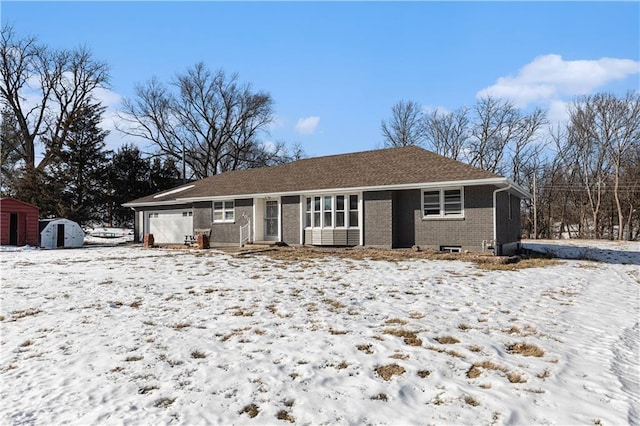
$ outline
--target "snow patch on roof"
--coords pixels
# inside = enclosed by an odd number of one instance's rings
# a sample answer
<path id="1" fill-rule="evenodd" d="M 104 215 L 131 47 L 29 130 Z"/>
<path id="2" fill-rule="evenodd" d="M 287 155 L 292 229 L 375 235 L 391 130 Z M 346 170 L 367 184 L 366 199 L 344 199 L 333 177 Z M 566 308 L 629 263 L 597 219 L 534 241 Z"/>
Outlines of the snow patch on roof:
<path id="1" fill-rule="evenodd" d="M 154 199 L 163 197 L 169 195 L 181 192 L 189 189 L 195 186 L 193 185 L 188 185 L 188 186 L 177 188 L 170 191 L 166 192 L 156 195 L 153 197 Z"/>

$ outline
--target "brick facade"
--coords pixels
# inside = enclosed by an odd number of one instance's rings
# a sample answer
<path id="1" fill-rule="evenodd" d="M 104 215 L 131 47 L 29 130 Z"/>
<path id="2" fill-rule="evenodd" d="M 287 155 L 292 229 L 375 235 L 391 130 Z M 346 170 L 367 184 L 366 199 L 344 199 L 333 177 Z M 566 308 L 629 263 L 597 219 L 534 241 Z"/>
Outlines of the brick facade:
<path id="1" fill-rule="evenodd" d="M 393 191 L 377 191 L 373 192 L 363 192 L 364 240 L 364 245 L 372 247 L 389 248 L 393 246 Z"/>
<path id="2" fill-rule="evenodd" d="M 296 245 L 300 244 L 300 216 L 301 196 L 285 196 L 281 198 L 281 217 L 282 241 L 289 245 Z"/>
<path id="3" fill-rule="evenodd" d="M 490 243 L 493 238 L 493 214 L 492 197 L 495 186 L 474 186 L 464 188 L 464 218 L 457 219 L 422 219 L 421 201 L 422 193 L 418 190 L 418 208 L 414 212 L 415 234 L 415 244 L 430 249 L 439 250 L 441 246 L 458 246 L 463 250 L 478 252 L 483 250 L 482 241 Z"/>
<path id="4" fill-rule="evenodd" d="M 210 243 L 213 244 L 219 243 L 226 244 L 239 244 L 239 228 L 246 223 L 243 217 L 243 213 L 253 221 L 253 199 L 234 199 L 235 207 L 235 218 L 234 222 L 228 223 L 214 223 L 212 213 L 212 202 L 204 202 L 194 203 L 194 214 L 193 219 L 194 229 L 204 229 L 211 228 Z"/>

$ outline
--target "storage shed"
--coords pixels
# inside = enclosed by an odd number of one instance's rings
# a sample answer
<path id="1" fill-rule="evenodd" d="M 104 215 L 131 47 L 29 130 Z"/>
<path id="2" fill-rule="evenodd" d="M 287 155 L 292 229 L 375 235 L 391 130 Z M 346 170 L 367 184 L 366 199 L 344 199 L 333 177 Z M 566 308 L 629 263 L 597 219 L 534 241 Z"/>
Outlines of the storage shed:
<path id="1" fill-rule="evenodd" d="M 25 246 L 23 245 L 38 246 L 39 235 L 38 230 L 39 208 L 31 204 L 7 197 L 8 198 L 0 198 L 0 245 Z"/>
<path id="2" fill-rule="evenodd" d="M 85 234 L 79 224 L 73 221 L 66 219 L 53 219 L 48 222 L 41 232 L 41 239 L 40 246 L 44 248 L 70 248 L 83 246 Z"/>

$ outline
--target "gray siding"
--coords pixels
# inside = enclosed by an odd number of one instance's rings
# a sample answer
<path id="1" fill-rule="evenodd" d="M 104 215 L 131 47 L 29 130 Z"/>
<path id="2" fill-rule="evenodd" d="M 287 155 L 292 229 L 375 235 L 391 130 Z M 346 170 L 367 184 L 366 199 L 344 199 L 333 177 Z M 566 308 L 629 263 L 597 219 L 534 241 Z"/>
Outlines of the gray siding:
<path id="1" fill-rule="evenodd" d="M 482 250 L 482 241 L 489 243 L 493 240 L 493 210 L 492 202 L 493 192 L 496 188 L 492 186 L 484 186 L 464 187 L 464 219 L 422 219 L 421 207 L 414 211 L 415 229 L 415 244 L 427 248 L 439 250 L 441 246 L 460 246 L 462 250 L 466 250 L 478 252 Z M 419 190 L 418 201 L 421 205 L 421 194 Z"/>
<path id="2" fill-rule="evenodd" d="M 520 223 L 520 198 L 514 195 L 509 196 L 508 192 L 500 192 L 496 194 L 497 202 L 496 231 L 496 244 L 499 246 L 520 241 L 520 234 L 521 230 Z M 509 202 L 511 205 L 511 217 L 509 217 Z"/>
<path id="3" fill-rule="evenodd" d="M 239 243 L 239 228 L 246 223 L 243 218 L 243 213 L 253 221 L 253 199 L 234 199 L 235 207 L 235 221 L 232 223 L 213 223 L 212 210 L 212 202 L 206 202 L 194 203 L 194 229 L 202 229 L 211 228 L 210 244 L 220 243 L 223 244 Z"/>
<path id="4" fill-rule="evenodd" d="M 348 246 L 354 246 L 359 244 L 360 233 L 360 229 L 305 229 L 305 234 L 304 241 L 305 245 L 325 245 Z"/>
<path id="5" fill-rule="evenodd" d="M 374 247 L 391 248 L 393 245 L 393 191 L 376 191 L 372 192 L 363 192 L 364 238 L 364 245 Z"/>
<path id="6" fill-rule="evenodd" d="M 286 244 L 291 245 L 300 244 L 300 196 L 285 196 L 281 198 L 281 206 L 282 210 L 281 215 L 282 222 L 281 226 L 282 232 L 282 239 Z"/>

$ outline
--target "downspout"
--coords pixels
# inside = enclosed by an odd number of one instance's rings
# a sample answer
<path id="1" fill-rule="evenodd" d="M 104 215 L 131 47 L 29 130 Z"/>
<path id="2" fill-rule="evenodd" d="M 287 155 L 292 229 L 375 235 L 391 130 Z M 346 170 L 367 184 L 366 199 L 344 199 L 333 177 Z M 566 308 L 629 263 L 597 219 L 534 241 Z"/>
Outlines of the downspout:
<path id="1" fill-rule="evenodd" d="M 500 255 L 496 252 L 498 251 L 497 234 L 497 193 L 500 192 L 507 191 L 513 187 L 513 186 L 510 182 L 507 187 L 499 189 L 493 191 L 493 235 L 494 255 Z"/>

